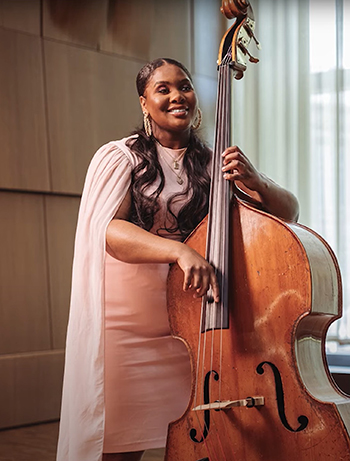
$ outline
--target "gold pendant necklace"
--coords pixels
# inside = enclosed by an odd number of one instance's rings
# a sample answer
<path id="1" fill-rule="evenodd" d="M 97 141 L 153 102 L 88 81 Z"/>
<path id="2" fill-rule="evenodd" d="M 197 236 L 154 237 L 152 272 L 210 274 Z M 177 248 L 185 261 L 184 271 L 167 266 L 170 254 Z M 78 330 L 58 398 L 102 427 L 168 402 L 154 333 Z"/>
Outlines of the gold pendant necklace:
<path id="1" fill-rule="evenodd" d="M 159 144 L 160 150 L 159 148 L 159 153 L 161 157 L 173 173 L 176 175 L 178 184 L 181 185 L 185 182 L 184 181 L 181 176 L 181 170 L 179 173 L 175 170 L 180 170 L 180 161 L 184 156 L 188 148 L 184 148 L 183 150 L 177 158 L 174 158 L 172 154 L 168 151 L 171 149 L 166 148 L 163 146 L 157 141 L 158 146 Z M 170 164 L 166 158 L 162 155 L 161 150 L 164 152 L 171 158 L 173 165 Z"/>
<path id="2" fill-rule="evenodd" d="M 173 150 L 162 146 L 157 140 L 157 143 L 160 147 L 171 159 L 173 163 L 173 169 L 178 170 L 180 169 L 180 165 L 179 163 L 180 161 L 184 156 L 187 150 L 187 147 L 179 150 L 182 150 L 177 158 L 174 157 L 171 152 Z"/>
<path id="3" fill-rule="evenodd" d="M 180 185 L 181 185 L 185 182 L 184 181 L 181 176 L 181 170 L 179 175 L 172 166 L 168 163 L 167 159 L 163 156 L 161 152 L 159 152 L 159 153 L 161 157 L 173 173 L 176 175 L 177 179 L 177 183 Z"/>

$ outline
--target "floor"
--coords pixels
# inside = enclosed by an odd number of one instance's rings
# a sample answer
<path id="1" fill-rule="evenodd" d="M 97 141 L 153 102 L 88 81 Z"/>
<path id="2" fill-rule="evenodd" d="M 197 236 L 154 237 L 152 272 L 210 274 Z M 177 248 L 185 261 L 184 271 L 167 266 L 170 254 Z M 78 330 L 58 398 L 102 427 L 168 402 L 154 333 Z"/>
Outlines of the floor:
<path id="1" fill-rule="evenodd" d="M 58 431 L 58 422 L 36 425 L 13 429 L 0 431 L 0 461 L 55 461 L 56 448 Z M 144 456 L 142 461 L 163 461 L 164 457 L 164 449 L 158 450 L 149 450 Z"/>

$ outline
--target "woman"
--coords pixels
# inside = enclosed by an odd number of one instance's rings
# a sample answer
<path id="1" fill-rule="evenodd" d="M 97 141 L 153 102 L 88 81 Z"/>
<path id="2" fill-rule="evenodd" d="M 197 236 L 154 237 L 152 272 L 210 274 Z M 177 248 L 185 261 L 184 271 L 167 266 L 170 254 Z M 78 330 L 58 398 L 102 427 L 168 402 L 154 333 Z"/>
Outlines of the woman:
<path id="1" fill-rule="evenodd" d="M 182 64 L 170 59 L 158 59 L 142 67 L 136 79 L 145 126 L 128 138 L 105 145 L 94 156 L 88 171 L 79 214 L 75 251 L 70 318 L 67 339 L 67 350 L 58 457 L 59 461 L 109 461 L 139 461 L 145 449 L 164 446 L 168 423 L 181 415 L 186 407 L 190 389 L 189 362 L 183 344 L 170 336 L 166 308 L 166 281 L 169 263 L 178 263 L 184 274 L 183 289 L 191 291 L 195 297 L 203 296 L 211 286 L 216 300 L 219 294 L 214 270 L 206 260 L 182 242 L 206 214 L 208 205 L 210 151 L 193 132 L 200 122 L 200 113 L 190 74 Z M 267 211 L 288 220 L 297 220 L 298 204 L 294 196 L 258 172 L 238 147 L 230 147 L 223 154 L 223 174 L 227 180 L 238 181 L 240 187 Z"/>

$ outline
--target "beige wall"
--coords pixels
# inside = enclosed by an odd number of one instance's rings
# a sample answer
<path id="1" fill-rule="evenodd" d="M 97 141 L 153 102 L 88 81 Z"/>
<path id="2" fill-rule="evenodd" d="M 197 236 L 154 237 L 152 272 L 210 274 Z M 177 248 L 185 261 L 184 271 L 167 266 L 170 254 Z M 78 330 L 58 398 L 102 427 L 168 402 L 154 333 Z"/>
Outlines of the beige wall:
<path id="1" fill-rule="evenodd" d="M 0 0 L 0 193 L 2 257 L 0 261 L 0 428 L 54 419 L 59 416 L 65 335 L 68 315 L 70 280 L 74 233 L 80 195 L 87 166 L 95 150 L 105 142 L 125 136 L 142 120 L 134 84 L 136 73 L 145 62 L 158 56 L 168 56 L 180 60 L 192 71 L 204 115 L 203 134 L 210 142 L 213 131 L 216 90 L 216 56 L 220 39 L 225 29 L 225 22 L 219 11 L 220 0 L 87 0 L 80 2 L 65 0 Z"/>

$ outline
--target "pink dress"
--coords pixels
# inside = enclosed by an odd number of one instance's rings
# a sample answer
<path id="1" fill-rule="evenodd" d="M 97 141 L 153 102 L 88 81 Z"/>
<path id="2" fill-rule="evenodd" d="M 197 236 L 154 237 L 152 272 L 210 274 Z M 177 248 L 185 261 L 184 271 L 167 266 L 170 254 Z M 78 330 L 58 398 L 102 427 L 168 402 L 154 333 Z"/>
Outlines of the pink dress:
<path id="1" fill-rule="evenodd" d="M 89 166 L 80 205 L 74 252 L 70 309 L 67 337 L 57 461 L 101 461 L 103 451 L 130 451 L 162 446 L 165 442 L 168 422 L 181 415 L 186 406 L 190 391 L 188 358 L 184 346 L 181 342 L 170 337 L 167 323 L 165 290 L 168 265 L 149 264 L 141 265 L 129 265 L 117 261 L 106 254 L 106 230 L 121 204 L 131 183 L 131 171 L 140 162 L 125 144 L 129 137 L 103 145 L 96 153 Z M 162 195 L 163 207 L 158 215 L 153 232 L 164 222 L 164 203 L 168 194 L 182 189 L 185 185 L 180 186 L 167 164 L 160 158 L 166 178 L 166 185 Z"/>
<path id="2" fill-rule="evenodd" d="M 171 337 L 169 328 L 166 301 L 166 284 L 169 264 L 127 264 L 113 258 L 106 253 L 105 264 L 105 365 L 104 370 L 105 426 L 103 452 L 110 453 L 136 451 L 165 446 L 168 422 L 180 417 L 186 408 L 190 393 L 190 366 L 187 350 L 182 342 Z M 186 186 L 185 173 L 180 174 L 185 183 L 178 184 L 178 178 L 171 167 L 171 158 L 162 148 L 157 146 L 159 159 L 165 176 L 165 186 L 160 197 L 161 208 L 155 217 L 155 222 L 151 232 L 157 233 L 166 238 L 180 239 L 180 234 L 169 234 L 162 228 L 170 222 L 166 212 L 166 204 L 169 197 L 177 192 L 182 192 Z M 186 197 L 181 197 L 173 207 L 177 213 L 186 201 Z M 176 158 L 182 150 L 172 150 L 171 155 Z M 178 173 L 182 168 L 182 160 L 180 160 Z"/>

